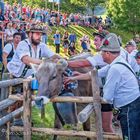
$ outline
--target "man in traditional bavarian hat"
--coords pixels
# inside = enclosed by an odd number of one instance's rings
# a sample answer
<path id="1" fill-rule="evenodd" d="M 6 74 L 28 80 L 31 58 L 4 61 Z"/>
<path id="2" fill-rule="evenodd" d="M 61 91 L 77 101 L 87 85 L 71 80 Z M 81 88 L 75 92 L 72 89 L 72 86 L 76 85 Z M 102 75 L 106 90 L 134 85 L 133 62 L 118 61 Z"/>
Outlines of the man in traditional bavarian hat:
<path id="1" fill-rule="evenodd" d="M 109 68 L 107 74 L 106 81 L 103 90 L 104 92 L 103 99 L 109 103 L 113 104 L 115 106 L 114 107 L 118 108 L 120 112 L 118 116 L 121 125 L 123 137 L 124 140 L 128 139 L 129 140 L 139 140 L 140 138 L 140 111 L 139 107 L 140 105 L 140 94 L 138 82 L 133 69 L 132 68 L 124 59 L 120 54 L 120 46 L 118 42 L 118 39 L 116 35 L 112 33 L 108 34 L 110 35 L 107 35 L 103 42 L 101 47 L 102 55 L 104 61 L 109 64 Z"/>
<path id="2" fill-rule="evenodd" d="M 104 30 L 101 32 L 97 32 L 93 33 L 94 38 L 94 42 L 95 48 L 97 52 L 96 55 L 87 57 L 86 59 L 72 61 L 69 61 L 68 64 L 70 67 L 85 67 L 90 66 L 98 68 L 98 69 L 103 67 L 107 65 L 108 64 L 104 61 L 100 52 L 101 48 L 100 49 L 103 39 L 104 41 L 104 39 L 109 33 L 108 31 Z M 102 105 L 102 116 L 103 130 L 106 132 L 113 132 L 112 125 L 112 111 L 111 113 L 112 109 L 111 107 L 108 103 L 108 105 Z M 128 54 L 128 52 L 121 47 L 120 48 L 120 54 L 131 66 L 134 70 L 136 73 L 138 70 L 138 66 L 135 59 Z M 101 80 L 104 85 L 105 80 L 104 79 L 106 78 L 102 78 Z M 118 41 L 120 45 L 121 43 L 119 42 L 119 38 Z M 102 90 L 102 85 L 100 87 Z"/>
<path id="3" fill-rule="evenodd" d="M 42 27 L 40 26 L 34 25 L 28 32 L 28 38 L 24 40 L 19 43 L 16 49 L 13 57 L 11 61 L 7 64 L 7 68 L 10 73 L 15 77 L 19 77 L 26 78 L 29 76 L 31 76 L 34 72 L 33 70 L 30 66 L 31 63 L 35 64 L 39 64 L 38 65 L 42 62 L 41 58 L 43 57 L 52 58 L 60 58 L 60 56 L 56 55 L 55 54 L 55 53 L 50 50 L 46 45 L 47 44 L 41 43 L 41 38 L 43 31 Z M 21 118 L 21 116 L 16 116 L 16 119 L 14 119 L 14 125 L 23 125 Z M 22 102 L 17 102 L 17 104 L 13 106 L 11 110 L 13 110 L 22 105 Z"/>
<path id="4" fill-rule="evenodd" d="M 43 28 L 42 27 L 38 25 L 34 25 L 33 28 L 32 26 L 28 32 L 28 38 L 20 42 L 18 45 L 12 60 L 8 63 L 7 67 L 8 71 L 16 77 L 23 77 L 25 78 L 33 74 L 33 71 L 30 66 L 30 63 L 36 64 L 40 64 L 42 62 L 41 58 L 44 57 L 51 58 L 59 58 L 61 57 L 57 55 L 48 48 L 45 44 L 41 42 L 41 37 L 43 32 Z"/>

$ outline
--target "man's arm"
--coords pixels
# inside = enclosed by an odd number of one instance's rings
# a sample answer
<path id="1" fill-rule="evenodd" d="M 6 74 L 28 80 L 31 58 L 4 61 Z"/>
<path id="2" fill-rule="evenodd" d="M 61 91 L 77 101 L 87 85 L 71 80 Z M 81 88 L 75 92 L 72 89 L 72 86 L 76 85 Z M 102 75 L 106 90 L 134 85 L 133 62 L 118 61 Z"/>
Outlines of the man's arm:
<path id="1" fill-rule="evenodd" d="M 7 67 L 8 60 L 6 59 L 8 59 L 8 55 L 11 53 L 12 49 L 11 43 L 10 45 L 9 43 L 5 45 L 2 51 L 2 57 L 5 70 Z"/>
<path id="2" fill-rule="evenodd" d="M 2 58 L 3 60 L 4 68 L 7 68 L 7 60 L 8 54 L 4 52 L 3 53 Z"/>
<path id="3" fill-rule="evenodd" d="M 21 59 L 24 64 L 29 65 L 30 65 L 30 63 L 36 64 L 39 65 L 42 61 L 39 59 L 33 58 L 27 55 L 25 56 L 23 56 L 22 59 Z"/>
<path id="4" fill-rule="evenodd" d="M 74 68 L 84 67 L 88 67 L 92 65 L 91 64 L 88 60 L 84 59 L 86 60 L 82 59 L 84 60 L 80 60 L 68 61 L 68 66 Z"/>
<path id="5" fill-rule="evenodd" d="M 77 76 L 67 77 L 64 78 L 64 84 L 68 84 L 70 82 L 77 80 L 91 80 L 91 76 L 89 72 L 88 73 L 84 73 L 82 74 L 81 72 L 81 74 Z"/>
<path id="6" fill-rule="evenodd" d="M 103 88 L 103 94 L 104 92 L 103 97 L 103 99 L 108 102 L 108 103 L 113 104 L 114 96 L 119 87 L 118 85 L 119 85 L 121 79 L 121 75 L 119 71 L 115 68 L 111 68 L 108 73 L 108 75 L 107 75 L 105 84 Z"/>
<path id="7" fill-rule="evenodd" d="M 98 76 L 101 78 L 103 78 L 107 76 L 108 71 L 110 67 L 110 65 L 107 65 L 98 70 Z"/>

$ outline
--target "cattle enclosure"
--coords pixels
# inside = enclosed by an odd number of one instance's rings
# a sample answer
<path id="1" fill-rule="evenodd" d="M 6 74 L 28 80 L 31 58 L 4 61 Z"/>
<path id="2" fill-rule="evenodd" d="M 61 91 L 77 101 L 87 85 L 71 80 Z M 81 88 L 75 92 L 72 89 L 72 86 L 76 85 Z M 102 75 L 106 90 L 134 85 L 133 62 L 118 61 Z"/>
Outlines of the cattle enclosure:
<path id="1" fill-rule="evenodd" d="M 0 88 L 5 87 L 9 87 L 10 89 L 9 97 L 6 99 L 0 102 L 0 111 L 1 111 L 15 103 L 18 100 L 23 100 L 23 106 L 16 110 L 0 118 L 0 123 L 1 127 L 2 125 L 7 123 L 7 139 L 11 139 L 9 137 L 10 132 L 23 132 L 24 138 L 24 140 L 31 140 L 31 137 L 32 133 L 37 132 L 39 132 L 50 135 L 69 136 L 86 137 L 93 138 L 97 138 L 97 140 L 101 140 L 106 139 L 111 140 L 121 140 L 121 137 L 118 135 L 107 133 L 103 133 L 102 130 L 101 109 L 100 111 L 101 102 L 99 94 L 99 88 L 96 81 L 96 72 L 94 69 L 92 72 L 92 87 L 93 97 L 56 97 L 52 99 L 51 98 L 51 102 L 67 102 L 86 103 L 93 103 L 95 109 L 94 113 L 95 111 L 96 132 L 81 131 L 65 130 L 60 130 L 49 128 L 36 128 L 31 126 L 31 108 L 34 103 L 35 96 L 32 95 L 32 92 L 30 88 L 30 84 L 32 79 L 22 79 L 20 78 L 16 79 L 12 79 L 0 82 Z M 10 127 L 10 125 L 9 121 L 15 116 L 22 113 L 23 112 L 24 127 L 18 127 L 14 126 Z M 23 82 L 23 95 L 18 96 L 16 95 L 12 95 L 12 86 L 19 84 L 22 84 Z"/>

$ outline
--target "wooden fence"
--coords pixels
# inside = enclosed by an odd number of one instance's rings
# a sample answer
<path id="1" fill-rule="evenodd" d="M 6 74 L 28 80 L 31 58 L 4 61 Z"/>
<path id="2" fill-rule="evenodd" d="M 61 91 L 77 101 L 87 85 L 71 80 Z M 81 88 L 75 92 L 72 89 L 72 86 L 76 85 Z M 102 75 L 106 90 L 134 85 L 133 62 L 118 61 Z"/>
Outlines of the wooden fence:
<path id="1" fill-rule="evenodd" d="M 0 88 L 5 87 L 10 87 L 19 84 L 23 83 L 23 95 L 14 95 L 10 94 L 8 98 L 0 102 L 0 111 L 3 110 L 12 105 L 18 100 L 23 100 L 23 106 L 8 114 L 7 115 L 0 118 L 0 126 L 7 123 L 8 124 L 7 131 L 7 135 L 9 135 L 11 130 L 11 132 L 23 132 L 24 138 L 24 140 L 31 140 L 31 137 L 32 133 L 37 132 L 42 132 L 45 134 L 51 135 L 68 136 L 86 137 L 93 138 L 97 138 L 97 140 L 109 139 L 110 140 L 122 140 L 122 138 L 118 135 L 110 133 L 103 133 L 102 131 L 102 127 L 101 108 L 101 101 L 100 97 L 99 88 L 97 84 L 97 80 L 96 71 L 93 70 L 92 73 L 92 87 L 93 97 L 56 97 L 52 99 L 51 98 L 51 102 L 67 102 L 86 103 L 93 103 L 94 107 L 95 116 L 96 128 L 96 132 L 82 131 L 65 130 L 46 128 L 36 128 L 31 126 L 31 109 L 32 105 L 34 105 L 33 101 L 35 98 L 36 97 L 32 95 L 32 92 L 30 88 L 31 80 L 33 79 L 20 79 L 22 78 L 8 80 L 0 82 Z M 17 115 L 22 113 L 23 111 L 23 117 L 24 127 L 19 127 L 13 126 L 11 128 L 8 122 Z"/>

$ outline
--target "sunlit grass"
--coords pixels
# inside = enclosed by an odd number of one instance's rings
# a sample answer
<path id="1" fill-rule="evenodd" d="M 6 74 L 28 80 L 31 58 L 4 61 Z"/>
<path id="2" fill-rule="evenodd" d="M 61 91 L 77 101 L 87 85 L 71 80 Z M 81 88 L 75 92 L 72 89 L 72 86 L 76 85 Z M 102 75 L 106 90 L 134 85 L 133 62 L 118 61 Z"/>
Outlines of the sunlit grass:
<path id="1" fill-rule="evenodd" d="M 65 28 L 60 26 L 61 27 L 52 27 L 52 33 L 48 35 L 48 47 L 54 51 L 55 53 L 55 48 L 53 40 L 53 36 L 55 33 L 57 29 L 60 33 L 62 39 L 62 37 L 65 31 L 68 31 L 69 35 L 71 32 L 74 32 L 77 36 L 76 49 L 79 54 L 82 50 L 82 47 L 80 45 L 80 38 L 81 38 L 85 35 L 89 35 L 91 42 L 91 46 L 93 54 L 94 52 L 93 41 L 93 37 L 92 33 L 95 32 L 95 29 L 92 29 L 88 27 L 83 27 L 76 25 L 69 25 L 68 29 L 66 26 Z M 63 52 L 62 40 L 61 39 L 60 51 L 60 55 L 63 57 L 67 57 L 69 56 L 65 56 L 64 52 L 63 54 L 64 50 Z"/>
<path id="2" fill-rule="evenodd" d="M 41 112 L 38 108 L 34 107 L 33 106 L 32 113 L 32 119 L 35 127 L 53 127 L 54 117 L 54 111 L 51 103 L 50 103 L 46 105 L 45 108 L 45 118 L 43 119 L 41 119 Z"/>

